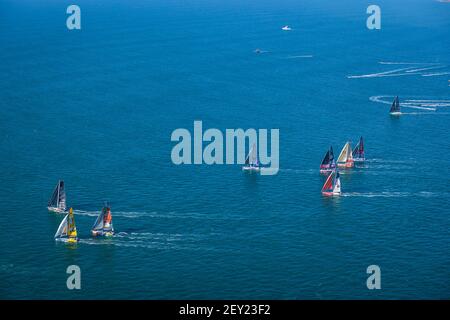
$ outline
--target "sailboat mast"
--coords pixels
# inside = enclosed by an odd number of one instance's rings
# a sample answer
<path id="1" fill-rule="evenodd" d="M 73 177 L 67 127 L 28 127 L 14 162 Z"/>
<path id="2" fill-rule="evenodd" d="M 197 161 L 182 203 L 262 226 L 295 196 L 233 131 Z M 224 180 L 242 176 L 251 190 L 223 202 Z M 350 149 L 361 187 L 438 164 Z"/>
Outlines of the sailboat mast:
<path id="1" fill-rule="evenodd" d="M 56 207 L 59 208 L 59 203 L 60 187 L 60 181 L 58 181 L 57 190 L 57 196 L 56 203 Z"/>

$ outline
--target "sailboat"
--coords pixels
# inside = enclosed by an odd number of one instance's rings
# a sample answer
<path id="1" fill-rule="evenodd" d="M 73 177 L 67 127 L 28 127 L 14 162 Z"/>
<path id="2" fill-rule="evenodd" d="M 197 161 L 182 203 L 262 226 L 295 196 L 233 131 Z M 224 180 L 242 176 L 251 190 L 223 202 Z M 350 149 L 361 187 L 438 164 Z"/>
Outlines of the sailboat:
<path id="1" fill-rule="evenodd" d="M 112 220 L 111 209 L 106 203 L 104 207 L 103 207 L 101 212 L 97 218 L 92 228 L 91 232 L 93 236 L 102 236 L 109 237 L 114 235 L 114 230 Z"/>
<path id="2" fill-rule="evenodd" d="M 260 168 L 257 156 L 257 149 L 256 144 L 253 144 L 253 145 L 250 151 L 245 160 L 245 164 L 242 169 L 242 170 L 247 171 L 260 171 Z"/>
<path id="3" fill-rule="evenodd" d="M 62 221 L 58 228 L 56 233 L 54 237 L 56 241 L 61 241 L 69 243 L 74 243 L 78 242 L 77 234 L 77 230 L 75 225 L 75 221 L 72 208 L 71 207 L 69 211 Z"/>
<path id="4" fill-rule="evenodd" d="M 325 155 L 320 166 L 320 172 L 323 173 L 327 173 L 335 169 L 336 165 L 334 158 L 334 155 L 332 146 L 330 146 L 330 148 Z"/>
<path id="5" fill-rule="evenodd" d="M 354 163 L 352 154 L 352 150 L 350 144 L 350 142 L 346 142 L 346 143 L 341 151 L 341 152 L 337 160 L 337 165 L 338 167 L 349 168 L 354 166 Z"/>
<path id="6" fill-rule="evenodd" d="M 64 185 L 64 181 L 60 180 L 59 180 L 48 203 L 48 210 L 54 212 L 58 213 L 62 213 L 66 211 L 66 195 Z"/>
<path id="7" fill-rule="evenodd" d="M 360 139 L 358 143 L 354 149 L 353 150 L 352 154 L 354 162 L 363 162 L 365 161 L 364 148 L 363 137 L 360 137 Z"/>
<path id="8" fill-rule="evenodd" d="M 336 169 L 329 174 L 325 183 L 322 188 L 322 194 L 325 196 L 337 196 L 341 194 L 341 190 L 340 175 L 338 169 Z"/>
<path id="9" fill-rule="evenodd" d="M 396 96 L 391 106 L 390 112 L 390 115 L 397 116 L 401 115 L 401 111 L 400 107 L 399 100 L 398 96 Z"/>

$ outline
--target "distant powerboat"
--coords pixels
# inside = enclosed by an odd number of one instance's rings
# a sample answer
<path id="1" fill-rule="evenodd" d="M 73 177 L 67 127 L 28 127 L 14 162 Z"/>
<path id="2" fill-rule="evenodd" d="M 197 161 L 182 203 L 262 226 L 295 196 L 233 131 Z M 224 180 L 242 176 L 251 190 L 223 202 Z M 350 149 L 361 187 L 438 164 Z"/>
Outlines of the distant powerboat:
<path id="1" fill-rule="evenodd" d="M 390 112 L 390 115 L 397 116 L 401 115 L 401 110 L 399 102 L 399 100 L 398 96 L 396 96 L 391 106 Z"/>
<path id="2" fill-rule="evenodd" d="M 245 164 L 242 168 L 243 171 L 252 171 L 259 172 L 260 170 L 260 168 L 257 156 L 257 149 L 256 144 L 253 144 L 253 145 L 250 151 L 245 160 Z"/>
<path id="3" fill-rule="evenodd" d="M 60 180 L 59 180 L 48 203 L 48 210 L 57 213 L 64 213 L 66 210 L 66 195 L 64 185 L 64 181 Z"/>
<path id="4" fill-rule="evenodd" d="M 327 179 L 322 188 L 322 194 L 325 196 L 338 196 L 341 194 L 341 190 L 340 175 L 338 170 L 337 167 L 335 171 L 334 169 L 328 176 Z"/>
<path id="5" fill-rule="evenodd" d="M 346 142 L 337 160 L 337 166 L 340 167 L 346 168 L 350 168 L 354 166 L 354 162 L 352 154 L 352 150 L 350 144 L 350 142 Z"/>
<path id="6" fill-rule="evenodd" d="M 287 24 L 286 26 L 282 27 L 282 30 L 287 31 L 291 31 L 292 30 L 291 27 L 290 28 Z"/>

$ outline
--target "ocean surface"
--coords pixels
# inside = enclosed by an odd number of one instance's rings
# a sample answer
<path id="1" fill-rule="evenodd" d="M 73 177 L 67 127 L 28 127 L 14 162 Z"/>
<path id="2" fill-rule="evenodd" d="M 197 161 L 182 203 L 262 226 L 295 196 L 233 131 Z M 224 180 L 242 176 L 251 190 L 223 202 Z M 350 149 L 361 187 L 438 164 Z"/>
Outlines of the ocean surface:
<path id="1" fill-rule="evenodd" d="M 68 1 L 0 1 L 0 295 L 2 299 L 439 299 L 450 299 L 450 82 L 450 4 L 431 0 L 377 1 L 382 13 L 381 31 L 366 28 L 368 1 L 126 1 L 75 1 L 81 8 L 81 30 L 66 29 Z M 193 120 L 202 120 L 204 129 L 273 128 L 280 129 L 280 172 L 272 176 L 244 174 L 238 165 L 174 165 L 171 160 L 171 132 L 179 127 L 193 131 Z M 324 180 L 317 169 L 330 144 L 337 154 L 348 139 L 355 145 L 361 135 L 365 140 L 367 162 L 362 166 L 342 171 L 342 197 L 324 198 L 320 193 Z M 76 247 L 54 242 L 53 236 L 63 216 L 47 212 L 47 202 L 58 179 L 65 180 L 68 205 L 73 206 L 80 240 Z M 117 235 L 111 239 L 92 239 L 89 231 L 105 200 L 110 203 Z M 66 289 L 66 267 L 73 264 L 81 267 L 81 290 Z M 367 266 L 378 265 L 381 270 L 381 290 L 367 290 Z M 388 115 L 390 103 L 397 94 L 405 114 L 395 119 Z M 292 31 L 280 30 L 288 24 Z"/>

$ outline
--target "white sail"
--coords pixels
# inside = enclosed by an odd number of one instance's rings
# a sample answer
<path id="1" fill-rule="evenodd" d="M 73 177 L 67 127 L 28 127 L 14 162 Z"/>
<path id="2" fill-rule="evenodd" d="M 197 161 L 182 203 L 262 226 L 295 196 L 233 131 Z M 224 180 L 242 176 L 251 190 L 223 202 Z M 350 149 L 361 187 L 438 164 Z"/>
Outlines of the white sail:
<path id="1" fill-rule="evenodd" d="M 245 164 L 250 165 L 256 165 L 258 164 L 257 155 L 257 149 L 256 144 L 253 144 L 252 148 L 250 149 L 249 153 L 246 158 L 245 160 Z"/>
<path id="2" fill-rule="evenodd" d="M 347 153 L 347 161 L 352 161 L 353 159 L 352 149 L 349 142 L 347 142 L 348 146 Z"/>
<path id="3" fill-rule="evenodd" d="M 345 162 L 353 160 L 352 151 L 349 141 L 344 146 L 338 158 L 338 162 L 341 163 L 345 163 Z"/>
<path id="4" fill-rule="evenodd" d="M 339 174 L 337 173 L 336 179 L 335 180 L 335 184 L 333 190 L 333 194 L 340 194 L 341 192 L 341 186 Z"/>
<path id="5" fill-rule="evenodd" d="M 66 195 L 64 186 L 64 182 L 62 180 L 59 184 L 59 195 L 58 208 L 64 211 L 66 210 Z"/>
<path id="6" fill-rule="evenodd" d="M 257 149 L 256 144 L 254 144 L 250 153 L 251 154 L 250 159 L 252 160 L 250 160 L 251 162 L 250 163 L 254 165 L 257 164 Z"/>
<path id="7" fill-rule="evenodd" d="M 103 222 L 104 212 L 102 211 L 97 218 L 92 228 L 92 230 L 98 231 L 99 230 L 103 230 Z"/>
<path id="8" fill-rule="evenodd" d="M 349 142 L 347 142 L 342 149 L 337 161 L 340 162 L 346 162 L 348 158 L 348 154 L 352 152 L 349 151 L 350 149 L 351 151 Z"/>
<path id="9" fill-rule="evenodd" d="M 63 237 L 68 235 L 68 215 L 70 214 L 67 214 L 64 218 L 60 224 L 54 237 L 57 238 Z"/>

